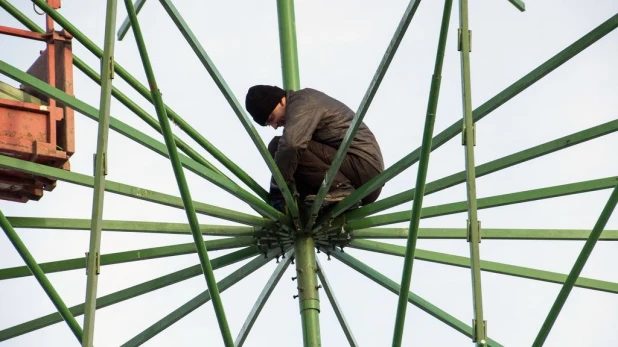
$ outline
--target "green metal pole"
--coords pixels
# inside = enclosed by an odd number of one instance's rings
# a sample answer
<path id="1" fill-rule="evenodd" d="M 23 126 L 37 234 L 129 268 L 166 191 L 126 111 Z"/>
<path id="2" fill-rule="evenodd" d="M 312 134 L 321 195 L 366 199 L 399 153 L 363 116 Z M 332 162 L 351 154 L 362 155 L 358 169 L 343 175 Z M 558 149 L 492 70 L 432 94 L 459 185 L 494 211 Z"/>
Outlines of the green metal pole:
<path id="1" fill-rule="evenodd" d="M 543 345 L 578 278 L 582 271 L 604 228 L 618 203 L 618 184 L 610 196 L 589 237 L 583 247 L 578 257 L 556 299 L 537 336 L 532 346 L 539 347 Z"/>
<path id="2" fill-rule="evenodd" d="M 283 89 L 299 90 L 300 86 L 299 67 L 297 49 L 297 43 L 295 23 L 294 0 L 277 0 L 278 23 L 279 27 L 280 53 L 281 57 L 282 69 Z"/>
<path id="3" fill-rule="evenodd" d="M 474 316 L 473 323 L 474 335 L 472 339 L 478 346 L 486 346 L 486 323 L 483 319 L 482 293 L 480 265 L 480 223 L 477 218 L 477 210 L 474 153 L 475 139 L 475 126 L 472 114 L 471 95 L 470 59 L 471 45 L 471 34 L 468 25 L 468 0 L 460 0 L 460 17 L 459 44 L 461 66 L 462 86 L 463 121 L 463 140 L 465 148 L 465 154 L 468 220 L 468 238 L 471 262 L 471 278 L 473 294 L 473 305 Z"/>
<path id="4" fill-rule="evenodd" d="M 82 342 L 83 331 L 65 304 L 35 260 L 4 215 L 0 209 L 0 225 L 11 242 L 46 293 L 62 317 L 66 322 L 78 341 Z"/>
<path id="5" fill-rule="evenodd" d="M 87 279 L 84 322 L 84 333 L 82 341 L 82 347 L 93 347 L 96 307 L 96 302 L 100 259 L 99 255 L 101 242 L 102 221 L 105 189 L 105 178 L 108 169 L 107 165 L 108 161 L 107 154 L 109 125 L 113 71 L 114 47 L 115 43 L 114 32 L 116 24 L 117 0 L 107 0 L 104 43 L 104 52 L 101 65 L 101 85 L 97 150 L 95 158 L 94 187 L 92 210 L 92 221 L 89 250 L 87 257 Z"/>
<path id="6" fill-rule="evenodd" d="M 359 127 L 376 93 L 405 34 L 410 23 L 413 18 L 420 3 L 420 0 L 410 0 L 406 9 L 376 71 L 353 119 L 340 145 L 321 186 L 311 207 L 311 217 L 305 229 L 311 230 L 316 219 L 321 206 L 327 193 L 330 188 L 335 176 L 339 169 Z M 357 199 L 353 204 L 361 200 Z"/>
<path id="7" fill-rule="evenodd" d="M 591 230 L 539 229 L 509 229 L 483 228 L 483 239 L 488 240 L 585 240 L 590 236 Z M 350 233 L 353 239 L 399 239 L 408 237 L 408 229 L 404 228 L 369 228 L 353 230 Z M 419 228 L 419 233 L 418 238 L 427 239 L 466 239 L 467 230 L 463 228 Z M 599 240 L 604 241 L 618 241 L 618 230 L 604 230 Z M 18 218 L 14 223 L 12 218 L 17 218 L 19 217 L 8 217 L 15 228 L 20 226 Z"/>
<path id="8" fill-rule="evenodd" d="M 191 226 L 193 237 L 196 244 L 200 260 L 206 280 L 207 286 L 211 296 L 224 343 L 228 347 L 233 347 L 233 341 L 227 321 L 219 292 L 200 229 L 190 192 L 178 154 L 174 141 L 170 125 L 167 116 L 161 93 L 157 86 L 153 70 L 148 55 L 140 26 L 131 1 L 125 0 L 125 4 L 133 27 L 133 31 L 148 80 L 152 96 L 155 102 L 156 112 L 164 135 L 165 141 L 170 157 L 177 182 L 181 194 L 187 217 Z"/>
<path id="9" fill-rule="evenodd" d="M 130 28 L 131 26 L 130 19 L 127 17 L 122 23 L 118 31 L 117 38 L 118 36 L 118 41 L 122 41 L 124 37 Z M 139 13 L 143 7 L 146 1 L 147 0 L 137 0 L 134 5 L 136 12 L 136 14 L 140 14 Z"/>
<path id="10" fill-rule="evenodd" d="M 414 257 L 418 233 L 426 180 L 431 150 L 431 145 L 439 95 L 442 69 L 443 62 L 452 5 L 452 0 L 445 0 L 438 45 L 433 76 L 432 77 L 422 142 L 421 149 L 421 155 L 417 175 L 415 189 L 415 197 L 413 203 L 409 225 L 410 232 L 408 236 L 397 309 L 392 344 L 393 347 L 399 347 L 402 345 L 408 299 L 408 293 L 410 290 Z"/>
<path id="11" fill-rule="evenodd" d="M 317 347 L 321 346 L 320 328 L 319 323 L 320 304 L 318 290 L 316 255 L 314 250 L 315 246 L 314 239 L 310 236 L 305 235 L 298 237 L 295 243 L 296 275 L 298 283 L 298 298 L 303 331 L 303 342 L 305 347 Z"/>

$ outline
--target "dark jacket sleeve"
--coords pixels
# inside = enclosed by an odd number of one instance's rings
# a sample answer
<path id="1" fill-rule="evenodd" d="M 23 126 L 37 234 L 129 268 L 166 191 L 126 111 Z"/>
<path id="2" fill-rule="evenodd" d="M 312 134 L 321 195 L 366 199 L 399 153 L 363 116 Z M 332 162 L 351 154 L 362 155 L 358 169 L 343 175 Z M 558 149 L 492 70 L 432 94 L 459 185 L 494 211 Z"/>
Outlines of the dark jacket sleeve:
<path id="1" fill-rule="evenodd" d="M 286 122 L 282 136 L 279 142 L 279 146 L 275 156 L 275 161 L 285 180 L 288 184 L 292 181 L 298 165 L 300 157 L 303 151 L 307 149 L 308 142 L 311 140 L 312 136 L 322 117 L 321 107 L 316 103 L 304 96 L 299 95 L 295 95 L 287 100 L 286 109 Z"/>

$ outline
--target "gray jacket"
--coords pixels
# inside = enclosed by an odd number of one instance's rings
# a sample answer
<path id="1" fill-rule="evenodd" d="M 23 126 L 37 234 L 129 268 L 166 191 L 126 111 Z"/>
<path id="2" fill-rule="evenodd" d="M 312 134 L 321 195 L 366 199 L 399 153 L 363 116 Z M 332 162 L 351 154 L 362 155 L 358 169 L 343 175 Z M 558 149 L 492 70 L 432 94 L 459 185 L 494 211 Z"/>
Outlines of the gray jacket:
<path id="1" fill-rule="evenodd" d="M 286 182 L 290 182 L 297 168 L 301 152 L 307 148 L 308 142 L 312 140 L 338 149 L 352 121 L 355 114 L 350 108 L 333 98 L 317 90 L 307 88 L 297 91 L 286 91 L 286 110 L 284 131 L 274 158 Z M 353 154 L 367 161 L 381 173 L 384 169 L 383 159 L 380 148 L 373 134 L 365 124 L 362 122 L 348 150 L 348 154 Z"/>

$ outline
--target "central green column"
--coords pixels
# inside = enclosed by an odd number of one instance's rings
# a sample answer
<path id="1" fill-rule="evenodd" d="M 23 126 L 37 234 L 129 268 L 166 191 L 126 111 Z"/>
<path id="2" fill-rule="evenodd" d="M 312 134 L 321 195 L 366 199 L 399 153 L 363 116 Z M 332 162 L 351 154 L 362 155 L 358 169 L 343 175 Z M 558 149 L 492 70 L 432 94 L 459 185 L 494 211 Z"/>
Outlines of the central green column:
<path id="1" fill-rule="evenodd" d="M 310 234 L 298 234 L 295 240 L 296 273 L 299 305 L 303 332 L 304 347 L 316 347 L 321 346 L 319 319 L 320 308 L 319 303 L 316 257 L 314 240 Z M 287 90 L 296 90 L 300 89 L 299 69 L 296 38 L 294 4 L 293 0 L 278 0 L 277 4 L 282 72 L 283 88 Z"/>

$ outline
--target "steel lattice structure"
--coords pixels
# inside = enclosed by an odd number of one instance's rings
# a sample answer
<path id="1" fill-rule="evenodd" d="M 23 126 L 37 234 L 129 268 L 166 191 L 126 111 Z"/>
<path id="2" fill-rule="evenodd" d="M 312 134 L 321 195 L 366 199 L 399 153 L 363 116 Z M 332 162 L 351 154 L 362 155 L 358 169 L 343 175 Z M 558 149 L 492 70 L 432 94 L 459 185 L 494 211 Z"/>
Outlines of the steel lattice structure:
<path id="1" fill-rule="evenodd" d="M 4 61 L 0 61 L 0 72 L 100 123 L 94 176 L 62 170 L 0 155 L 0 167 L 43 176 L 94 189 L 92 219 L 70 219 L 7 217 L 0 211 L 0 225 L 28 266 L 0 269 L 0 281 L 34 275 L 60 313 L 53 313 L 0 331 L 0 342 L 64 320 L 82 346 L 92 346 L 95 329 L 94 318 L 97 310 L 202 274 L 209 288 L 127 342 L 124 346 L 141 345 L 207 301 L 212 301 L 225 346 L 242 346 L 266 301 L 288 267 L 295 263 L 304 346 L 320 346 L 319 312 L 321 288 L 331 304 L 351 347 L 357 345 L 316 254 L 316 250 L 332 256 L 399 297 L 392 345 L 401 347 L 407 306 L 411 303 L 469 338 L 478 346 L 501 346 L 498 336 L 488 337 L 483 309 L 481 270 L 559 284 L 562 288 L 535 339 L 533 346 L 543 345 L 572 289 L 578 287 L 618 294 L 618 284 L 579 276 L 598 240 L 618 240 L 618 230 L 603 230 L 618 201 L 618 176 L 481 198 L 476 197 L 476 178 L 618 131 L 618 120 L 574 133 L 480 165 L 475 164 L 475 123 L 618 27 L 618 13 L 613 16 L 474 110 L 471 104 L 470 66 L 471 38 L 468 22 L 468 0 L 459 1 L 458 49 L 461 61 L 462 95 L 462 118 L 434 137 L 434 130 L 452 1 L 445 2 L 421 146 L 400 160 L 333 208 L 324 212 L 321 205 L 356 131 L 360 126 L 421 0 L 411 0 L 374 75 L 314 204 L 309 209 L 298 204 L 248 116 L 194 34 L 170 0 L 159 0 L 216 84 L 253 141 L 283 192 L 289 211 L 284 215 L 267 204 L 268 194 L 250 175 L 229 159 L 165 103 L 157 84 L 137 15 L 146 0 L 124 1 L 130 18 L 121 26 L 119 38 L 131 30 L 135 36 L 149 86 L 144 86 L 113 59 L 117 5 L 115 0 L 108 0 L 105 27 L 105 41 L 103 50 L 43 0 L 32 0 L 38 7 L 102 61 L 100 74 L 76 56 L 73 64 L 101 86 L 100 105 L 98 109 L 31 76 Z M 605 189 L 614 189 L 592 230 L 482 229 L 476 210 Z M 171 160 L 181 197 L 106 180 L 105 165 L 109 128 Z M 481 260 L 480 251 L 481 238 L 519 240 L 586 240 L 585 244 L 570 272 L 565 274 Z M 474 315 L 471 324 L 465 323 L 412 292 L 412 270 L 415 259 L 471 269 Z M 97 298 L 97 280 L 100 266 L 197 252 L 200 264 Z M 38 264 L 17 234 L 14 228 L 71 229 L 91 230 L 88 257 Z M 276 258 L 279 264 L 259 296 L 236 339 L 231 335 L 220 293 Z M 182 209 L 186 212 L 188 224 L 102 220 L 104 191 Z M 101 230 L 192 234 L 194 243 L 152 248 L 109 254 L 100 254 Z M 284 88 L 300 89 L 293 0 L 277 0 Z M 256 216 L 194 201 L 185 176 L 185 168 L 245 202 L 261 216 Z M 465 170 L 431 182 L 426 182 L 430 153 L 459 135 L 465 152 Z M 68 308 L 45 274 L 81 268 L 87 269 L 87 290 L 85 303 Z M 404 269 L 399 284 L 343 251 L 347 247 L 404 257 Z M 349 209 L 359 200 L 416 163 L 420 164 L 414 188 L 357 209 Z M 110 105 L 112 96 L 163 135 L 163 143 L 110 116 Z M 415 244 L 419 238 L 458 239 L 469 244 L 470 258 L 417 249 Z M 423 196 L 466 183 L 467 200 L 423 208 Z M 466 211 L 468 215 L 467 227 L 456 229 L 418 227 L 420 219 Z M 248 190 L 236 183 L 172 133 L 172 122 L 231 172 Z M 112 85 L 112 77 L 121 78 L 156 107 L 156 119 Z M 0 0 L 0 6 L 33 32 L 46 32 L 6 0 Z M 215 226 L 198 224 L 197 213 L 236 222 L 247 226 Z M 213 271 L 246 259 L 250 261 L 223 279 L 216 280 Z M 411 201 L 411 211 L 374 215 L 380 212 Z M 369 239 L 408 239 L 405 247 Z M 217 258 L 209 257 L 212 250 L 240 249 Z M 409 223 L 409 228 L 376 228 L 400 222 Z M 509 0 L 515 7 L 524 11 L 523 1 Z M 83 330 L 74 317 L 85 314 Z M 203 235 L 225 237 L 220 239 L 204 241 Z"/>

